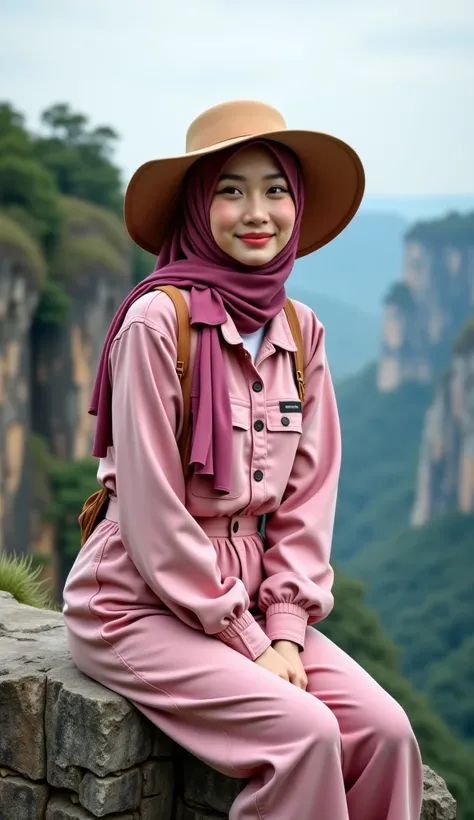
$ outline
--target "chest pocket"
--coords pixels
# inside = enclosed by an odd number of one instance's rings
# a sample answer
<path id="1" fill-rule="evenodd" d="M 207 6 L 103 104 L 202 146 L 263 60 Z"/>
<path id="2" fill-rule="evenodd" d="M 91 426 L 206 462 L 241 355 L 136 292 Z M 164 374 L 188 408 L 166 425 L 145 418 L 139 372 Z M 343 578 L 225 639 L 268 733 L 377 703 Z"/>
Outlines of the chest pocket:
<path id="1" fill-rule="evenodd" d="M 289 478 L 297 451 L 302 432 L 302 412 L 285 412 L 280 409 L 280 401 L 269 402 L 266 410 L 267 444 L 268 461 L 271 468 L 278 470 L 279 480 L 284 487 Z"/>
<path id="2" fill-rule="evenodd" d="M 251 442 L 250 425 L 251 419 L 250 404 L 238 403 L 231 398 L 232 428 L 232 469 L 230 493 L 225 495 L 216 495 L 214 490 L 212 477 L 193 475 L 191 479 L 189 491 L 193 495 L 200 498 L 214 498 L 218 497 L 220 501 L 234 500 L 240 497 L 248 487 L 249 464 L 251 457 Z"/>

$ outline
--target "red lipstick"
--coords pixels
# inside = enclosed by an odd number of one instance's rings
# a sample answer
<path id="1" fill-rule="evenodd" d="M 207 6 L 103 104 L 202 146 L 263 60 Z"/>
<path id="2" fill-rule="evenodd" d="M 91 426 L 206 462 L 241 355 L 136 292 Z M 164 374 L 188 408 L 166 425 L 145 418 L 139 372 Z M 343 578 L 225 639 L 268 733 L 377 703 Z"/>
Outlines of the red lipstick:
<path id="1" fill-rule="evenodd" d="M 254 247 L 260 247 L 266 245 L 271 238 L 272 238 L 273 234 L 255 232 L 253 233 L 249 233 L 239 236 L 239 237 L 244 243 Z"/>

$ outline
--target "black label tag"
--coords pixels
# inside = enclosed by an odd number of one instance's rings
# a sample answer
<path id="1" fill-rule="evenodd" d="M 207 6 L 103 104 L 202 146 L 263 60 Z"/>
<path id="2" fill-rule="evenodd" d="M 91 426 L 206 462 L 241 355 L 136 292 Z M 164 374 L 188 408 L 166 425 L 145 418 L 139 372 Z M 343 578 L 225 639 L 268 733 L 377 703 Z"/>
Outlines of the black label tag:
<path id="1" fill-rule="evenodd" d="M 302 413 L 302 405 L 301 401 L 281 401 L 279 404 L 281 414 L 282 413 Z"/>

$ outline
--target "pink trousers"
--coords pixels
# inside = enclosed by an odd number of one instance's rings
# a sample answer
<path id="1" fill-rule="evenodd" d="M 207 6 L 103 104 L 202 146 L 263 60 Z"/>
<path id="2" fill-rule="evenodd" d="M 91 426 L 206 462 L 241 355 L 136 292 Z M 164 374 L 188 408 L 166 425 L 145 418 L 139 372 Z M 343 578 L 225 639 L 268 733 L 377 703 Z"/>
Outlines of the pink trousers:
<path id="1" fill-rule="evenodd" d="M 231 807 L 230 820 L 400 820 L 419 820 L 422 796 L 422 768 L 419 749 L 405 712 L 357 663 L 316 629 L 308 628 L 302 658 L 309 681 L 306 692 L 268 672 L 219 640 L 189 627 L 168 611 L 149 610 L 138 617 L 117 616 L 112 630 L 104 627 L 104 618 L 94 610 L 94 599 L 101 593 L 85 579 L 92 579 L 86 545 L 65 587 L 66 621 L 72 657 L 83 672 L 132 701 L 151 721 L 182 746 L 221 773 L 250 780 Z M 95 556 L 101 540 L 114 542 L 111 554 L 115 556 L 119 541 L 116 525 L 106 521 L 92 537 Z M 112 561 L 102 574 L 103 579 L 114 569 Z"/>

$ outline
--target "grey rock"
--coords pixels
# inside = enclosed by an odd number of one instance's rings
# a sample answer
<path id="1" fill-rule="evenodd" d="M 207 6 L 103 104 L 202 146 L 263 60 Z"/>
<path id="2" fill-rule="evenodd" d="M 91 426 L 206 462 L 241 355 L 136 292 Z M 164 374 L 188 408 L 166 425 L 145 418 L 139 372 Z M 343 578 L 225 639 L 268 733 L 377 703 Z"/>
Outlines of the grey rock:
<path id="1" fill-rule="evenodd" d="M 102 817 L 117 812 L 138 808 L 140 802 L 142 786 L 142 776 L 140 770 L 136 768 L 118 775 L 100 778 L 89 772 L 85 775 L 79 786 L 79 799 L 82 806 L 88 810 L 96 817 Z"/>
<path id="2" fill-rule="evenodd" d="M 78 805 L 74 804 L 68 799 L 64 797 L 58 797 L 54 796 L 49 802 L 46 811 L 46 820 L 93 820 L 93 815 Z"/>
<path id="3" fill-rule="evenodd" d="M 48 797 L 48 786 L 44 784 L 34 783 L 19 777 L 5 777 L 0 779 L 0 820 L 43 820 Z"/>
<path id="4" fill-rule="evenodd" d="M 65 797 L 59 796 L 53 796 L 49 802 L 46 811 L 45 820 L 94 820 L 94 815 L 78 805 L 75 805 Z M 108 820 L 140 820 L 139 814 L 135 812 L 130 813 L 126 813 L 109 815 Z"/>
<path id="5" fill-rule="evenodd" d="M 56 765 L 64 769 L 70 766 L 75 766 L 90 770 L 99 777 L 130 768 L 148 758 L 151 751 L 151 725 L 127 700 L 85 676 L 71 662 L 49 672 L 47 678 L 46 713 L 46 735 L 47 755 L 55 761 Z"/>
<path id="6" fill-rule="evenodd" d="M 70 654 L 59 630 L 49 633 L 39 633 L 33 640 L 29 637 L 19 639 L 14 635 L 6 636 L 0 634 L 0 656 L 2 660 L 2 667 L 0 671 L 0 675 L 22 668 L 26 672 L 44 672 L 69 660 Z"/>
<path id="7" fill-rule="evenodd" d="M 73 765 L 64 767 L 59 766 L 52 756 L 47 756 L 46 777 L 49 784 L 55 787 L 69 790 L 77 792 L 79 788 L 80 783 L 83 778 L 85 773 L 83 769 Z"/>
<path id="8" fill-rule="evenodd" d="M 0 599 L 0 767 L 7 766 L 34 780 L 45 777 L 45 738 L 44 733 L 45 673 L 53 666 L 69 657 L 62 614 L 19 604 L 11 594 L 1 591 Z"/>
<path id="9" fill-rule="evenodd" d="M 142 789 L 143 799 L 140 805 L 141 820 L 169 820 L 172 816 L 175 784 L 174 775 L 174 766 L 171 760 L 158 759 L 148 761 L 142 766 L 143 784 Z"/>
<path id="10" fill-rule="evenodd" d="M 45 697 L 45 673 L 54 665 L 69 657 L 62 614 L 19 604 L 9 593 L 1 592 L 0 600 L 0 766 L 6 765 L 33 779 L 42 779 L 45 775 L 45 744 L 43 720 Z"/>
<path id="11" fill-rule="evenodd" d="M 180 748 L 151 724 L 125 699 L 83 675 L 70 660 L 61 613 L 49 612 L 19 605 L 8 593 L 0 592 L 0 820 L 90 820 L 103 816 L 113 820 L 223 820 L 246 781 L 224 777 Z M 423 807 L 420 820 L 455 820 L 456 805 L 443 779 L 425 766 Z M 175 795 L 174 766 L 178 768 L 184 794 Z M 70 790 L 69 796 L 63 794 L 47 794 L 50 787 Z M 48 783 L 31 782 L 46 775 Z"/>
<path id="12" fill-rule="evenodd" d="M 200 808 L 194 808 L 187 806 L 179 799 L 177 806 L 175 820 L 227 820 L 227 815 L 210 811 Z"/>
<path id="13" fill-rule="evenodd" d="M 19 773 L 14 770 L 6 767 L 0 767 L 0 777 L 13 776 L 17 776 L 18 774 Z"/>
<path id="14" fill-rule="evenodd" d="M 423 804 L 421 816 L 420 820 L 455 820 L 456 816 L 456 802 L 449 792 L 444 780 L 427 766 L 424 766 L 424 781 Z"/>
<path id="15" fill-rule="evenodd" d="M 33 780 L 39 780 L 45 777 L 45 742 L 44 731 L 45 677 L 44 673 L 35 673 L 20 667 L 0 678 L 0 766 L 6 766 Z"/>
<path id="16" fill-rule="evenodd" d="M 34 636 L 41 632 L 47 631 L 59 627 L 63 627 L 63 617 L 61 612 L 45 609 L 41 609 L 24 604 L 20 604 L 11 593 L 4 591 L 0 591 L 0 635 L 4 633 L 20 636 L 30 635 Z"/>
<path id="17" fill-rule="evenodd" d="M 173 763 L 171 760 L 159 759 L 151 759 L 142 764 L 141 768 L 143 779 L 142 793 L 144 797 L 159 795 L 173 787 Z"/>
<path id="18" fill-rule="evenodd" d="M 139 814 L 140 820 L 172 820 L 172 811 L 173 805 L 172 794 L 171 796 L 171 800 L 167 800 L 163 795 L 157 795 L 144 798 L 141 802 Z"/>
<path id="19" fill-rule="evenodd" d="M 153 757 L 170 757 L 176 748 L 176 744 L 166 735 L 159 729 L 157 727 L 153 727 L 152 738 L 152 749 L 151 753 Z"/>
<path id="20" fill-rule="evenodd" d="M 199 760 L 188 753 L 184 753 L 182 757 L 184 792 L 183 796 L 186 804 L 212 809 L 223 814 L 227 815 L 233 802 L 247 782 L 246 780 L 230 778 L 215 771 Z"/>

